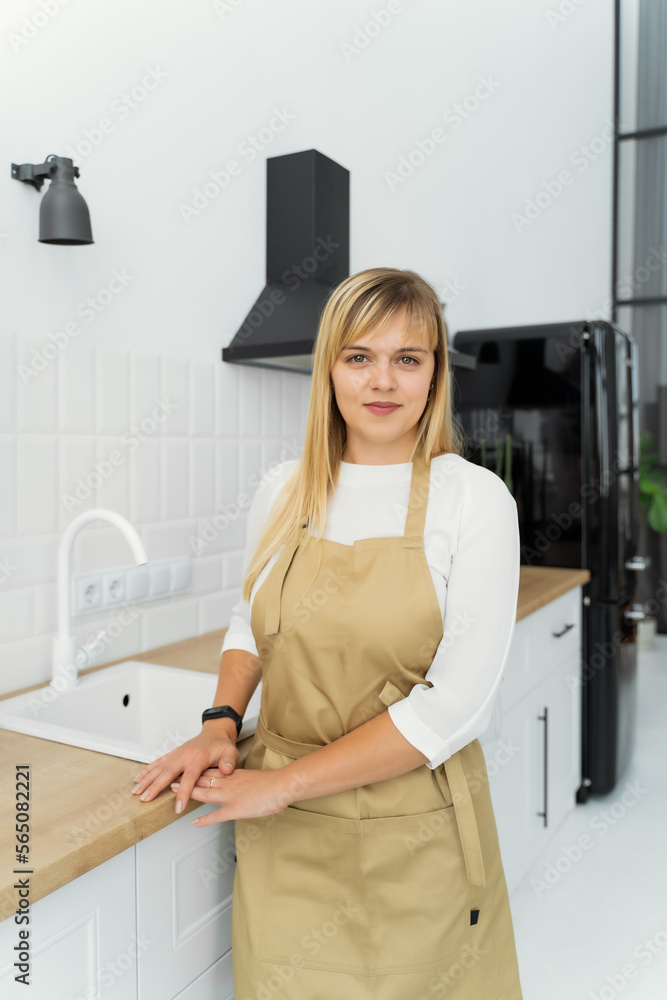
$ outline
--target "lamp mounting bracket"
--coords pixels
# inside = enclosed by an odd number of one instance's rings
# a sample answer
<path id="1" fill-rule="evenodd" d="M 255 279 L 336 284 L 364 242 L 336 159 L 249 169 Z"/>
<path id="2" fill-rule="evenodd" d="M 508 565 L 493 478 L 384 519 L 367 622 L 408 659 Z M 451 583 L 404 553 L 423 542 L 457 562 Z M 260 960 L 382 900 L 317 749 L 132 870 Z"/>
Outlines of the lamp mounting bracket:
<path id="1" fill-rule="evenodd" d="M 47 161 L 37 165 L 29 163 L 23 164 L 11 163 L 11 174 L 12 178 L 22 181 L 35 187 L 36 191 L 40 191 L 45 179 L 49 178 L 57 170 L 57 163 Z M 75 176 L 79 176 L 78 167 L 75 168 Z"/>

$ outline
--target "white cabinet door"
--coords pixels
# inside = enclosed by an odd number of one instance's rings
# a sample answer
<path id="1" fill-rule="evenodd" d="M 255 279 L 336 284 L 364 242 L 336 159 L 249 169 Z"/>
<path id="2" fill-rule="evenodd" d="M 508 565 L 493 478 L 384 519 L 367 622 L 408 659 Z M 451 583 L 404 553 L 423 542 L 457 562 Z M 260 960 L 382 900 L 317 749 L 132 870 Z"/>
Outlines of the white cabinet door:
<path id="1" fill-rule="evenodd" d="M 576 805 L 576 792 L 581 783 L 581 685 L 572 686 L 572 678 L 579 676 L 581 660 L 576 654 L 563 662 L 541 688 L 542 704 L 548 708 L 548 719 L 547 723 L 548 739 L 547 829 L 551 832 Z"/>
<path id="2" fill-rule="evenodd" d="M 29 988 L 15 981 L 14 948 L 19 942 L 18 933 L 26 925 L 17 925 L 11 916 L 0 924 L 0 994 L 4 1000 L 27 997 L 31 1000 L 127 1000 L 137 1000 L 137 955 L 145 944 L 135 936 L 135 848 L 131 847 L 33 904 L 30 908 L 30 961 Z"/>
<path id="3" fill-rule="evenodd" d="M 576 792 L 580 784 L 580 697 L 570 691 L 565 675 L 577 667 L 572 661 L 566 661 L 546 681 L 504 714 L 501 738 L 484 749 L 506 880 L 510 894 L 576 802 Z M 511 753 L 501 754 L 503 743 Z"/>
<path id="4" fill-rule="evenodd" d="M 539 796 L 538 769 L 535 762 L 538 723 L 530 694 L 502 715 L 502 732 L 499 739 L 484 747 L 491 796 L 497 828 L 502 860 L 509 893 L 513 891 L 526 869 L 528 859 L 534 854 L 540 835 L 539 829 L 540 821 L 535 806 Z"/>
<path id="5" fill-rule="evenodd" d="M 174 1000 L 233 1000 L 232 953 L 230 949 L 228 952 L 181 992 Z"/>
<path id="6" fill-rule="evenodd" d="M 204 805 L 154 834 L 136 847 L 137 895 L 137 925 L 139 934 L 151 944 L 139 957 L 138 979 L 140 1000 L 170 1000 L 196 979 L 231 948 L 231 907 L 234 872 L 234 822 L 230 821 L 198 829 L 191 825 L 191 819 L 215 810 L 212 805 Z"/>

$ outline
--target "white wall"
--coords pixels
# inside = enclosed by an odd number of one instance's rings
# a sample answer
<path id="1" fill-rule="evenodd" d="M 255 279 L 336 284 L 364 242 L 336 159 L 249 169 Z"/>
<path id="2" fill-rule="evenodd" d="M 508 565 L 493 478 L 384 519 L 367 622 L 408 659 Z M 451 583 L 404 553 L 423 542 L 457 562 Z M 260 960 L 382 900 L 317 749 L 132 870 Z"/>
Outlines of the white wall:
<path id="1" fill-rule="evenodd" d="M 382 264 L 416 269 L 432 281 L 446 302 L 449 330 L 607 315 L 611 246 L 612 5 L 599 0 L 480 0 L 476 2 L 263 0 L 141 0 L 5 0 L 0 13 L 3 172 L 0 178 L 0 352 L 0 692 L 46 679 L 55 620 L 54 587 L 57 540 L 71 516 L 87 506 L 112 506 L 137 525 L 151 558 L 192 553 L 187 539 L 246 486 L 251 475 L 300 445 L 310 385 L 304 376 L 224 366 L 219 357 L 264 285 L 265 157 L 315 147 L 351 171 L 351 270 Z M 110 659 L 225 626 L 238 592 L 245 520 L 242 513 L 195 564 L 195 591 L 186 597 L 139 606 L 143 614 L 109 649 Z M 48 154 L 73 155 L 82 172 L 78 185 L 91 210 L 94 246 L 60 247 L 37 244 L 39 193 L 10 179 L 10 162 L 41 162 Z M 178 408 L 79 508 L 67 513 L 62 496 L 118 444 L 122 434 L 167 396 Z M 129 549 L 112 530 L 88 527 L 75 544 L 74 570 L 129 562 Z M 183 210 L 201 188 L 233 158 L 242 167 L 196 216 Z M 289 120 L 252 161 L 245 151 L 248 137 L 279 123 L 276 108 Z M 425 161 L 396 183 L 400 163 L 417 162 L 434 129 L 441 129 Z M 541 191 L 541 206 L 520 230 L 513 221 Z M 77 330 L 55 353 L 51 338 L 74 323 Z M 95 623 L 78 618 L 75 632 L 86 639 Z M 36 372 L 45 345 L 55 356 Z M 358 28 L 370 21 L 369 38 L 364 46 Z M 565 169 L 572 183 L 554 184 Z"/>

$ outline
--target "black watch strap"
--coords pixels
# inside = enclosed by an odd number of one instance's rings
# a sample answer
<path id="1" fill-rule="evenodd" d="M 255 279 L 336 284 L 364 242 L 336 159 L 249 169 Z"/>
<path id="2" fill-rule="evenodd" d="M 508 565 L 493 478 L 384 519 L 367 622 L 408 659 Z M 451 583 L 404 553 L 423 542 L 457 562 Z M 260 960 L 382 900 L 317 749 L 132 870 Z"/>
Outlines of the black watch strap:
<path id="1" fill-rule="evenodd" d="M 210 707 L 204 711 L 202 715 L 202 726 L 205 721 L 222 717 L 230 717 L 235 721 L 237 730 L 237 738 L 239 734 L 242 726 L 242 716 L 229 705 Z"/>

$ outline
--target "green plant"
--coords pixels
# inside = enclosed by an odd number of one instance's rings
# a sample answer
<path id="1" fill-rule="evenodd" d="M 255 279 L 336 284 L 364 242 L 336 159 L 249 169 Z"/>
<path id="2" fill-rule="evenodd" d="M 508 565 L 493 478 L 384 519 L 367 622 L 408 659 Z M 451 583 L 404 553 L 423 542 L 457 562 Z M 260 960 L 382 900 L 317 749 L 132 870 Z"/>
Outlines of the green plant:
<path id="1" fill-rule="evenodd" d="M 667 532 L 667 472 L 664 465 L 659 464 L 659 455 L 655 448 L 654 436 L 648 431 L 641 431 L 640 436 L 639 479 L 639 502 L 642 507 L 647 508 L 647 520 L 649 525 L 655 532 L 662 533 Z"/>
<path id="2" fill-rule="evenodd" d="M 504 479 L 504 481 L 510 493 L 513 493 L 512 466 L 512 438 L 510 434 L 506 434 L 504 445 L 504 450 L 501 442 L 496 441 L 494 446 L 495 456 L 495 474 Z M 487 458 L 486 439 L 482 439 L 480 443 L 481 449 L 481 462 L 482 466 L 487 467 Z M 502 472 L 503 466 L 503 459 L 506 470 L 504 478 Z"/>

